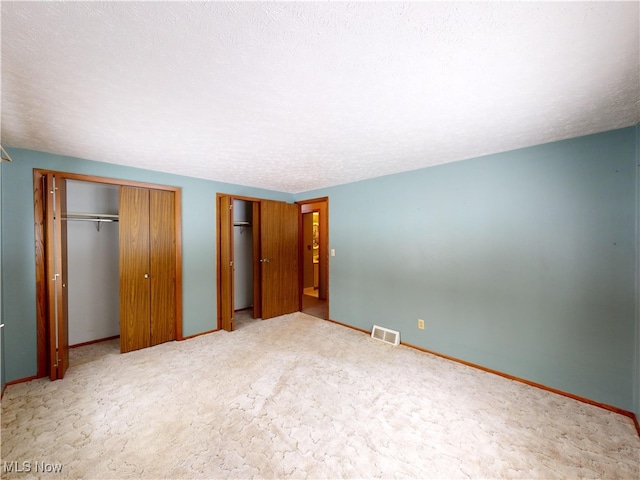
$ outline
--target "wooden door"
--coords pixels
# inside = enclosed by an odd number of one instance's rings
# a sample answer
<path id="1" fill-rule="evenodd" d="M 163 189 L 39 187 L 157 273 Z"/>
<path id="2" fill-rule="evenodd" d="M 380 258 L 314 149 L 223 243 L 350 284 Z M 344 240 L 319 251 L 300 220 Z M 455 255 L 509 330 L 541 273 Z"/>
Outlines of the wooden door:
<path id="1" fill-rule="evenodd" d="M 149 190 L 149 239 L 150 243 L 149 260 L 151 316 L 150 323 L 150 344 L 155 345 L 176 339 L 176 280 L 175 235 L 175 204 L 174 193 L 170 191 Z"/>
<path id="2" fill-rule="evenodd" d="M 45 212 L 46 243 L 48 251 L 46 257 L 47 297 L 48 335 L 49 343 L 48 347 L 49 355 L 49 376 L 51 380 L 63 378 L 69 364 L 68 319 L 67 256 L 67 236 L 66 221 L 62 221 L 66 216 L 66 180 L 47 173 L 45 177 L 46 189 Z"/>
<path id="3" fill-rule="evenodd" d="M 220 196 L 218 205 L 219 213 L 219 229 L 218 227 L 219 236 L 218 240 L 219 244 L 219 287 L 220 291 L 219 300 L 219 316 L 220 328 L 229 331 L 233 331 L 234 327 L 234 268 L 233 263 L 234 259 L 233 248 L 233 199 L 229 196 Z"/>
<path id="4" fill-rule="evenodd" d="M 58 210 L 59 214 L 56 221 L 59 229 L 60 252 L 59 259 L 59 271 L 61 272 L 60 283 L 58 290 L 58 350 L 59 354 L 58 371 L 58 378 L 62 380 L 69 365 L 69 338 L 68 315 L 68 272 L 67 221 L 65 220 L 67 215 L 67 204 L 66 179 L 58 177 L 56 179 L 56 190 L 58 195 L 56 201 L 59 206 Z"/>
<path id="5" fill-rule="evenodd" d="M 298 246 L 298 205 L 281 202 L 262 200 L 260 204 L 260 229 L 262 270 L 262 318 L 266 319 L 293 312 L 298 311 L 299 307 Z"/>
<path id="6" fill-rule="evenodd" d="M 148 189 L 122 186 L 120 190 L 119 207 L 119 265 L 120 287 L 120 344 L 122 353 L 150 346 L 151 323 L 150 325 L 151 308 L 149 250 L 149 206 L 150 198 Z"/>
<path id="7" fill-rule="evenodd" d="M 260 234 L 260 202 L 253 202 L 252 206 L 253 210 L 252 215 L 252 222 L 253 226 L 252 231 L 253 253 L 253 318 L 262 318 L 262 277 L 261 270 L 262 262 L 260 261 L 261 257 Z"/>

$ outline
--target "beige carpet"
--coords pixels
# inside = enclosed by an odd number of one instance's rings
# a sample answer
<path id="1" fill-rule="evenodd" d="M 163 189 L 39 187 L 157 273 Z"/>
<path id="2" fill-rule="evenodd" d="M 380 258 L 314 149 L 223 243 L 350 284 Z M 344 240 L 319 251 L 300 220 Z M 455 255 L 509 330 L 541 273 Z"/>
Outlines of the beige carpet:
<path id="1" fill-rule="evenodd" d="M 4 473 L 3 478 L 185 478 L 640 478 L 640 441 L 630 418 L 404 347 L 391 347 L 350 329 L 299 313 L 264 321 L 250 321 L 233 333 L 221 332 L 120 355 L 114 342 L 73 350 L 72 366 L 63 381 L 38 380 L 9 387 L 2 401 L 2 462 L 30 462 L 31 473 Z M 36 464 L 62 465 L 62 473 L 35 474 Z"/>

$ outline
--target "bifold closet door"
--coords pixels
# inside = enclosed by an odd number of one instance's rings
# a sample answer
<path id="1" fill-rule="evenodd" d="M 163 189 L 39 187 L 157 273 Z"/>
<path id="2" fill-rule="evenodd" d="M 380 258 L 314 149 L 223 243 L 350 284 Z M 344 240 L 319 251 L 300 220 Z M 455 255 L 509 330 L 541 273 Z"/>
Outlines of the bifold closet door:
<path id="1" fill-rule="evenodd" d="M 219 308 L 220 328 L 226 331 L 234 331 L 234 263 L 233 240 L 233 200 L 228 196 L 220 196 L 218 205 L 219 213 L 218 219 L 220 223 L 218 227 L 219 236 L 218 240 L 219 244 L 219 277 L 220 299 Z"/>
<path id="2" fill-rule="evenodd" d="M 44 178 L 45 197 L 44 202 L 45 231 L 47 250 L 46 256 L 47 298 L 47 315 L 49 366 L 49 376 L 51 380 L 62 379 L 69 365 L 68 305 L 67 272 L 67 254 L 66 201 L 66 180 L 49 173 Z"/>
<path id="3" fill-rule="evenodd" d="M 150 241 L 149 266 L 151 289 L 151 322 L 150 341 L 151 345 L 155 345 L 176 339 L 176 294 L 175 221 L 175 200 L 174 193 L 170 191 L 150 190 L 149 195 L 149 214 L 150 222 L 149 229 Z"/>
<path id="4" fill-rule="evenodd" d="M 121 186 L 120 193 L 119 220 L 120 282 L 120 341 L 122 353 L 147 347 L 176 339 L 176 262 L 175 199 L 174 192 Z"/>
<path id="5" fill-rule="evenodd" d="M 150 201 L 148 189 L 128 187 L 121 187 L 119 205 L 119 265 L 120 287 L 120 344 L 122 353 L 144 348 L 150 346 L 151 324 L 151 284 L 150 280 L 149 207 Z"/>

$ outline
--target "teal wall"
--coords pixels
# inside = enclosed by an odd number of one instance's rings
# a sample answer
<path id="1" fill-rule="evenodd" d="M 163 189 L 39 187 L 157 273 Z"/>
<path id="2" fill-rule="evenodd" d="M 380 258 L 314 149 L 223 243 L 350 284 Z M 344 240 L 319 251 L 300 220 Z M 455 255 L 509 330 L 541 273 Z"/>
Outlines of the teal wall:
<path id="1" fill-rule="evenodd" d="M 329 196 L 330 244 L 337 256 L 330 258 L 330 319 L 367 330 L 376 324 L 400 330 L 402 341 L 633 412 L 639 407 L 634 402 L 634 384 L 636 319 L 635 315 L 636 129 L 628 128 L 295 195 L 295 200 Z M 425 319 L 426 329 L 417 330 L 417 318 Z"/>
<path id="2" fill-rule="evenodd" d="M 329 196 L 330 246 L 337 251 L 330 264 L 330 318 L 368 331 L 374 323 L 401 330 L 402 341 L 640 414 L 640 320 L 637 295 L 638 267 L 636 229 L 639 214 L 636 164 L 640 164 L 640 126 L 568 140 L 295 195 L 274 192 L 24 150 L 9 149 L 15 163 L 2 165 L 2 303 L 6 339 L 1 358 L 9 381 L 36 374 L 35 275 L 33 240 L 32 169 L 41 168 L 179 186 L 183 189 L 183 253 L 184 335 L 191 335 L 215 328 L 215 193 L 219 192 L 288 201 Z M 417 318 L 426 319 L 426 330 L 417 330 Z"/>
<path id="3" fill-rule="evenodd" d="M 1 216 L 2 222 L 2 293 L 6 342 L 3 351 L 6 380 L 10 381 L 35 375 L 37 370 L 36 355 L 35 265 L 34 246 L 33 168 L 39 168 L 182 187 L 183 328 L 183 335 L 188 336 L 217 328 L 216 288 L 215 201 L 217 192 L 277 200 L 292 201 L 291 195 L 276 192 L 109 164 L 27 150 L 7 148 L 14 161 L 2 166 Z"/>

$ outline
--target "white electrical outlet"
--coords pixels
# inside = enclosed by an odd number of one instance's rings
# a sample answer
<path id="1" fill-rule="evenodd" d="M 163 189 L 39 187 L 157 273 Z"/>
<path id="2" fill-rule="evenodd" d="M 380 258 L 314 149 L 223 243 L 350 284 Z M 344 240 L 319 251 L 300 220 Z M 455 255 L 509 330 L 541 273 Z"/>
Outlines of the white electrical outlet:
<path id="1" fill-rule="evenodd" d="M 424 320 L 422 319 L 418 319 L 418 328 L 420 329 L 424 329 L 425 327 Z"/>

